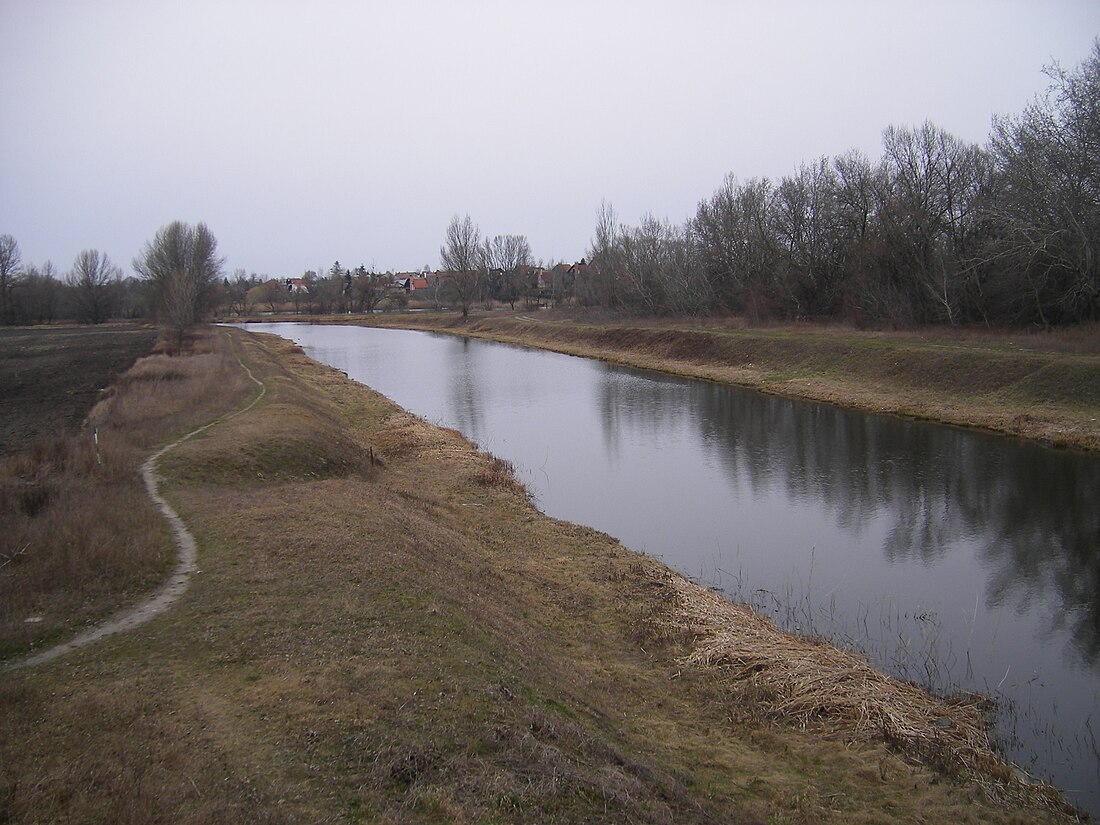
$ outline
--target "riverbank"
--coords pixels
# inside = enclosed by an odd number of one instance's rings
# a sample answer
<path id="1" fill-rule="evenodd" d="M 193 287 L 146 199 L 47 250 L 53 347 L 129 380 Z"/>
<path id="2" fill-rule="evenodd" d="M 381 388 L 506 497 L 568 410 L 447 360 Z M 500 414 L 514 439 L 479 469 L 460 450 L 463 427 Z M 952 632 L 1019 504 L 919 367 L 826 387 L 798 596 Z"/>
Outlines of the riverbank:
<path id="1" fill-rule="evenodd" d="M 455 313 L 400 313 L 318 319 L 322 322 L 351 323 L 451 333 L 540 348 L 641 368 L 747 387 L 774 394 L 824 402 L 870 412 L 899 415 L 986 430 L 1066 448 L 1100 452 L 1100 332 L 1096 326 L 1045 334 L 928 330 L 917 333 L 871 332 L 815 325 L 750 328 L 734 322 L 688 319 L 648 321 L 545 312 L 530 313 L 494 311 L 462 318 Z"/>
<path id="2" fill-rule="evenodd" d="M 503 463 L 478 451 L 455 432 L 434 428 L 277 339 L 231 331 L 235 347 L 267 392 L 254 409 L 222 422 L 161 459 L 162 490 L 197 538 L 200 567 L 187 594 L 162 618 L 46 665 L 0 675 L 0 795 L 11 821 L 296 821 L 1018 822 L 1059 821 L 1054 794 L 1021 783 L 989 753 L 974 704 L 938 702 L 832 648 L 783 634 L 766 622 L 594 531 L 541 516 Z M 172 382 L 149 382 L 153 396 Z"/>

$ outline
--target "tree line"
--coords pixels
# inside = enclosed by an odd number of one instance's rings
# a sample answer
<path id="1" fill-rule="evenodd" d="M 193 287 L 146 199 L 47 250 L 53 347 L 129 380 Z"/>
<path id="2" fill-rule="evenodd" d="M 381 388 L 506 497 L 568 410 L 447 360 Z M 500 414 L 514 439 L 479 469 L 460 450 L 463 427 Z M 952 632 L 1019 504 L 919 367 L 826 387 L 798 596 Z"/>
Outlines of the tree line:
<path id="1" fill-rule="evenodd" d="M 465 316 L 476 302 L 509 303 L 546 292 L 552 301 L 645 314 L 739 313 L 755 319 L 840 319 L 859 324 L 1033 324 L 1044 328 L 1100 318 L 1100 42 L 1096 41 L 1089 57 L 1073 71 L 1048 66 L 1049 90 L 1018 115 L 996 118 L 986 146 L 969 143 L 932 124 L 884 129 L 881 155 L 875 162 L 857 150 L 804 164 L 780 180 L 731 176 L 680 225 L 646 215 L 636 226 L 621 224 L 609 203 L 601 206 L 584 267 L 554 272 L 550 288 L 537 283 L 539 269 L 524 235 L 484 237 L 468 215 L 451 219 L 440 252 L 443 275 L 436 279 L 435 300 L 457 305 Z M 180 333 L 216 307 L 237 315 L 258 304 L 320 313 L 373 311 L 383 299 L 398 300 L 387 275 L 334 265 L 326 272 L 308 272 L 291 284 L 238 272 L 224 279 L 215 239 L 206 227 L 177 221 L 162 228 L 132 263 L 140 278 L 128 277 L 99 250 L 83 250 L 62 277 L 51 263 L 23 266 L 15 238 L 0 234 L 0 323 L 47 323 L 63 318 L 95 323 L 114 317 L 153 317 Z"/>
<path id="2" fill-rule="evenodd" d="M 217 240 L 204 224 L 191 225 L 177 220 L 161 228 L 131 264 L 139 277 L 123 277 L 122 270 L 105 253 L 92 249 L 79 252 L 70 271 L 60 277 L 52 263 L 23 265 L 18 244 L 11 235 L 0 235 L 0 324 L 47 323 L 63 319 L 95 324 L 114 318 L 151 318 L 172 331 L 180 345 L 187 330 L 205 318 L 216 302 L 223 259 L 217 256 Z"/>
<path id="3" fill-rule="evenodd" d="M 134 318 L 148 314 L 147 305 L 150 296 L 144 284 L 137 278 L 123 277 L 122 270 L 105 254 L 97 250 L 83 250 L 76 258 L 70 271 L 61 275 L 51 261 L 42 265 L 23 265 L 18 244 L 11 235 L 0 235 L 0 324 L 50 323 L 62 319 L 72 319 L 95 324 L 116 317 Z"/>
<path id="4" fill-rule="evenodd" d="M 681 225 L 647 215 L 635 227 L 619 223 L 611 205 L 602 205 L 588 254 L 588 273 L 571 286 L 577 303 L 640 313 L 742 313 L 755 318 L 839 318 L 858 323 L 901 325 L 936 323 L 1033 324 L 1044 327 L 1100 318 L 1100 39 L 1088 59 L 1073 71 L 1048 66 L 1050 88 L 1017 116 L 996 118 L 986 146 L 971 144 L 930 123 L 911 128 L 890 126 L 882 134 L 882 156 L 875 162 L 856 150 L 831 159 L 822 157 L 776 182 L 764 177 L 741 180 L 732 175 Z"/>
<path id="5" fill-rule="evenodd" d="M 322 268 L 305 271 L 300 278 L 284 279 L 270 279 L 238 268 L 231 278 L 225 278 L 219 291 L 219 309 L 227 315 L 244 316 L 253 313 L 257 309 L 273 313 L 286 310 L 290 305 L 296 314 L 339 314 L 372 312 L 379 308 L 384 298 L 394 298 L 386 291 L 392 280 L 390 274 L 370 271 L 362 264 L 355 268 L 344 267 L 337 259 L 326 273 Z"/>
<path id="6" fill-rule="evenodd" d="M 440 263 L 447 276 L 440 286 L 441 297 L 458 304 L 463 316 L 467 316 L 472 305 L 479 301 L 497 301 L 514 306 L 517 299 L 529 291 L 533 260 L 530 245 L 525 235 L 497 235 L 483 240 L 479 228 L 468 215 L 460 217 L 456 214 L 448 225 L 444 242 L 440 249 Z"/>

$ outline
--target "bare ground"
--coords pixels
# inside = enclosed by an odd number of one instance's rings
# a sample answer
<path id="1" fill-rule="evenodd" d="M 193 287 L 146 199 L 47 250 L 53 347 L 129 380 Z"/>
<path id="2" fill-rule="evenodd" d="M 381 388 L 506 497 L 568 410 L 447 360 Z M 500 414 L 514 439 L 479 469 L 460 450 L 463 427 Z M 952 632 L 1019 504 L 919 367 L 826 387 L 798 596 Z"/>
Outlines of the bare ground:
<path id="1" fill-rule="evenodd" d="M 23 450 L 36 438 L 55 435 L 58 431 L 76 432 L 98 399 L 98 395 L 114 376 L 126 370 L 136 359 L 152 350 L 158 334 L 155 328 L 130 324 L 109 324 L 100 326 L 0 327 L 0 439 L 0 458 Z"/>

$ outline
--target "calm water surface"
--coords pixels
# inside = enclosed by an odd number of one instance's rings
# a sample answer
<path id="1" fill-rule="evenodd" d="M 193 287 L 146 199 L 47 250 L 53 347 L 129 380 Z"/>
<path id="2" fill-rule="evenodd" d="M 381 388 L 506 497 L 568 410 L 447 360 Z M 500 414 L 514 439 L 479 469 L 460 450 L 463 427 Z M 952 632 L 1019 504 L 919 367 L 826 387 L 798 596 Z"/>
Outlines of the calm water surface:
<path id="1" fill-rule="evenodd" d="M 352 327 L 257 323 L 248 329 L 273 332 L 298 342 L 310 356 L 346 372 L 432 423 L 458 429 L 482 448 L 509 461 L 545 513 L 602 530 L 739 600 L 749 601 L 784 627 L 819 634 L 866 653 L 883 669 L 941 692 L 979 690 L 1003 699 L 997 733 L 1011 759 L 1034 775 L 1052 780 L 1075 803 L 1100 814 L 1100 460 L 959 429 L 862 414 L 697 381 L 676 379 L 567 356 L 427 333 Z"/>

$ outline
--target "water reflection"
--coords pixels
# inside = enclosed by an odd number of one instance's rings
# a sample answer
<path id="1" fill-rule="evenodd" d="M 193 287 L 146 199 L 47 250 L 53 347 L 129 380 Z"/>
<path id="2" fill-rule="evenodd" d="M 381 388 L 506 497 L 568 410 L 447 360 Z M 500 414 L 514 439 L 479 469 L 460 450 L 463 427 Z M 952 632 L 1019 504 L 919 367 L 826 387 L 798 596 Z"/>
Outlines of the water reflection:
<path id="1" fill-rule="evenodd" d="M 988 608 L 1011 603 L 1019 613 L 1046 605 L 1048 631 L 1068 632 L 1080 665 L 1092 667 L 1100 651 L 1100 462 L 1084 456 L 1058 452 L 959 429 L 857 414 L 838 408 L 740 392 L 715 384 L 666 380 L 644 383 L 624 379 L 623 371 L 607 369 L 600 384 L 600 410 L 607 444 L 619 443 L 623 427 L 637 428 L 657 443 L 686 424 L 698 430 L 708 450 L 714 451 L 732 489 L 746 485 L 755 497 L 781 491 L 793 502 L 812 498 L 826 506 L 838 527 L 859 539 L 862 526 L 884 513 L 889 523 L 880 551 L 891 564 L 916 561 L 927 566 L 974 544 L 986 574 L 985 603 Z"/>
<path id="2" fill-rule="evenodd" d="M 483 405 L 480 394 L 481 381 L 478 374 L 478 350 L 469 339 L 455 339 L 458 346 L 447 349 L 448 361 L 446 373 L 449 379 L 449 387 L 454 424 L 450 424 L 465 433 L 480 433 L 484 428 L 482 411 Z"/>
<path id="3" fill-rule="evenodd" d="M 894 675 L 921 682 L 933 690 L 977 689 L 1003 698 L 999 732 L 1012 759 L 1064 789 L 1074 801 L 1100 814 L 1100 756 L 1093 733 L 1100 720 L 1100 460 L 956 429 L 868 415 L 705 383 L 666 378 L 569 357 L 448 337 L 388 330 L 270 325 L 320 358 L 433 422 L 457 428 L 484 448 L 512 462 L 545 513 L 608 531 L 630 545 L 750 602 L 788 628 L 826 636 L 861 650 Z"/>

